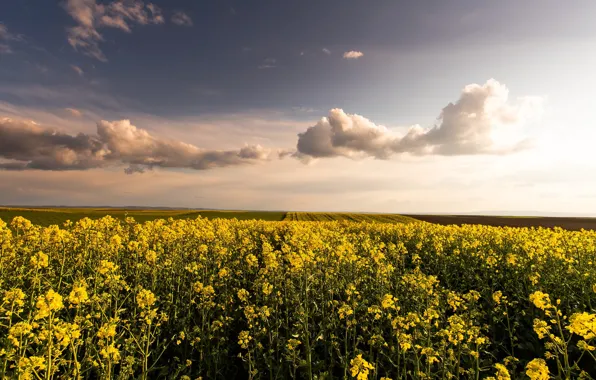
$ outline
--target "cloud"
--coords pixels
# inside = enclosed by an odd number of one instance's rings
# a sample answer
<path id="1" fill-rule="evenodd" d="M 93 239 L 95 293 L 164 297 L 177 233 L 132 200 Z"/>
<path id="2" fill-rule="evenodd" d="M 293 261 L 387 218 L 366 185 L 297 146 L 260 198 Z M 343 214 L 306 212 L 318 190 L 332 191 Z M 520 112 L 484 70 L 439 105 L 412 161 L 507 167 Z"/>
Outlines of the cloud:
<path id="1" fill-rule="evenodd" d="M 76 109 L 72 108 L 65 108 L 64 110 L 68 112 L 71 115 L 76 117 L 80 117 L 82 116 L 82 112 Z"/>
<path id="2" fill-rule="evenodd" d="M 277 60 L 274 58 L 267 58 L 257 67 L 260 69 L 266 69 L 275 68 L 276 66 Z"/>
<path id="3" fill-rule="evenodd" d="M 332 54 L 331 53 L 331 51 L 329 49 L 325 48 L 324 49 L 323 47 L 322 52 L 328 55 Z"/>
<path id="4" fill-rule="evenodd" d="M 175 24 L 181 26 L 187 26 L 189 27 L 193 25 L 193 21 L 189 15 L 181 11 L 175 11 L 173 15 L 172 16 L 171 21 Z"/>
<path id="5" fill-rule="evenodd" d="M 343 57 L 343 58 L 348 59 L 357 59 L 363 56 L 364 55 L 362 52 L 358 51 L 351 51 L 347 52 L 344 52 Z"/>
<path id="6" fill-rule="evenodd" d="M 8 45 L 6 44 L 0 43 L 0 54 L 9 54 L 13 53 L 13 52 L 12 48 Z"/>
<path id="7" fill-rule="evenodd" d="M 223 151 L 202 149 L 187 143 L 155 137 L 145 130 L 132 125 L 129 120 L 109 121 L 103 120 L 97 123 L 97 135 L 80 134 L 72 135 L 41 127 L 38 123 L 3 117 L 0 121 L 0 158 L 10 162 L 0 162 L 0 169 L 9 170 L 25 170 L 30 169 L 63 171 L 64 170 L 83 170 L 95 168 L 128 165 L 126 172 L 130 174 L 143 172 L 154 167 L 205 170 L 214 168 L 258 163 L 275 158 L 275 152 L 257 145 L 247 145 L 240 149 Z"/>
<path id="8" fill-rule="evenodd" d="M 34 122 L 20 121 L 4 117 L 0 122 L 0 157 L 16 161 L 8 164 L 0 164 L 0 169 L 22 170 L 26 169 L 57 170 L 87 169 L 101 166 L 103 158 L 106 153 L 102 143 L 95 137 L 82 134 L 70 135 L 42 128 Z"/>
<path id="9" fill-rule="evenodd" d="M 70 65 L 70 66 L 74 72 L 75 71 L 79 76 L 84 76 L 84 71 L 78 66 L 74 65 Z"/>
<path id="10" fill-rule="evenodd" d="M 141 0 L 118 0 L 103 4 L 97 4 L 95 0 L 66 0 L 65 9 L 78 25 L 67 29 L 68 43 L 76 50 L 80 50 L 85 54 L 101 61 L 107 61 L 106 57 L 99 47 L 99 43 L 103 41 L 103 37 L 98 30 L 102 28 L 115 28 L 130 33 L 132 25 L 137 24 L 143 25 L 165 23 L 160 8 L 152 4 L 145 5 Z"/>
<path id="11" fill-rule="evenodd" d="M 23 42 L 25 38 L 21 35 L 16 35 L 10 32 L 5 24 L 0 23 L 0 54 L 9 54 L 13 53 L 12 47 L 7 43 L 12 41 Z"/>
<path id="12" fill-rule="evenodd" d="M 9 41 L 24 41 L 24 36 L 19 34 L 14 34 L 10 32 L 9 32 L 8 28 L 5 24 L 1 23 L 0 24 L 0 40 Z"/>
<path id="13" fill-rule="evenodd" d="M 539 114 L 541 107 L 541 99 L 532 97 L 520 98 L 515 106 L 508 104 L 508 88 L 491 78 L 483 85 L 473 84 L 466 86 L 455 103 L 450 103 L 443 108 L 435 126 L 425 129 L 417 125 L 410 128 L 406 135 L 398 135 L 385 127 L 376 124 L 363 116 L 345 113 L 342 109 L 333 109 L 315 125 L 298 135 L 297 151 L 295 156 L 305 161 L 318 158 L 343 156 L 355 158 L 362 157 L 373 157 L 379 159 L 389 159 L 393 154 L 406 153 L 421 155 L 460 155 L 483 154 L 507 154 L 526 148 L 528 141 L 521 138 L 503 147 L 493 138 L 500 127 L 515 126 L 525 123 L 528 119 Z"/>

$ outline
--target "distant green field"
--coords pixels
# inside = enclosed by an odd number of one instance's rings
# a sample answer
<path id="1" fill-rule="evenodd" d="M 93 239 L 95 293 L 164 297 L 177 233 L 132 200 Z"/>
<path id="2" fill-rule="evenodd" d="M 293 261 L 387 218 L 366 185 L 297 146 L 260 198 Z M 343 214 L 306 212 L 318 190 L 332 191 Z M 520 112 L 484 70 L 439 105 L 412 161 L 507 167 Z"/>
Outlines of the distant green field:
<path id="1" fill-rule="evenodd" d="M 98 219 L 108 215 L 123 221 L 126 217 L 132 217 L 140 223 L 157 219 L 165 219 L 169 218 L 180 219 L 194 219 L 199 216 L 211 219 L 221 218 L 226 219 L 280 221 L 347 221 L 362 222 L 405 223 L 416 221 L 416 219 L 396 214 L 370 214 L 348 213 L 304 212 L 287 212 L 245 211 L 203 210 L 199 211 L 187 210 L 163 210 L 151 209 L 147 210 L 137 209 L 107 208 L 16 208 L 0 207 L 0 218 L 9 224 L 15 216 L 22 216 L 35 224 L 44 226 L 55 225 L 61 225 L 68 220 L 77 221 L 86 217 L 93 219 Z"/>
<path id="2" fill-rule="evenodd" d="M 394 223 L 408 223 L 417 221 L 416 219 L 396 214 L 373 214 L 351 213 L 336 213 L 314 212 L 288 212 L 284 220 L 289 221 L 340 221 L 369 222 Z"/>
<path id="3" fill-rule="evenodd" d="M 141 223 L 152 220 L 172 218 L 177 219 L 195 218 L 201 216 L 210 219 L 220 218 L 227 219 L 252 220 L 250 219 L 279 221 L 283 220 L 286 214 L 285 212 L 245 211 L 200 211 L 178 210 L 145 210 L 133 209 L 79 208 L 53 208 L 49 209 L 19 208 L 0 208 L 0 218 L 8 223 L 16 216 L 21 216 L 29 220 L 35 224 L 44 226 L 55 225 L 61 225 L 68 220 L 77 221 L 86 217 L 93 219 L 98 219 L 108 215 L 123 220 L 127 217 L 133 217 L 137 222 Z"/>

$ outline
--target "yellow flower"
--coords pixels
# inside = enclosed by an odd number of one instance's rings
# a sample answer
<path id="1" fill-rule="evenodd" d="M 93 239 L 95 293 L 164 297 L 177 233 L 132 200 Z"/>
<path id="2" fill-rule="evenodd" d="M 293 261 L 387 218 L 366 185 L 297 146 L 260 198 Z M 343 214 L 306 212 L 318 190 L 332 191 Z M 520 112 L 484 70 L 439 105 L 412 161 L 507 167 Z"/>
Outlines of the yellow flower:
<path id="1" fill-rule="evenodd" d="M 549 380 L 549 370 L 544 359 L 534 359 L 526 365 L 526 375 L 532 380 Z"/>
<path id="2" fill-rule="evenodd" d="M 113 345 L 115 344 L 110 344 L 100 350 L 100 355 L 104 358 L 109 360 L 115 363 L 118 363 L 120 359 L 120 353 L 118 349 Z"/>
<path id="3" fill-rule="evenodd" d="M 52 312 L 60 310 L 64 307 L 62 297 L 57 293 L 51 289 L 49 289 L 45 296 L 39 296 L 36 303 L 37 312 L 34 318 L 37 319 L 41 319 L 49 316 Z"/>
<path id="4" fill-rule="evenodd" d="M 243 302 L 248 302 L 248 299 L 249 295 L 250 295 L 248 291 L 244 289 L 240 289 L 237 293 L 238 298 Z"/>
<path id="5" fill-rule="evenodd" d="M 502 364 L 498 363 L 494 365 L 497 370 L 497 375 L 496 373 L 497 380 L 510 380 L 511 378 L 507 368 Z"/>
<path id="6" fill-rule="evenodd" d="M 248 347 L 249 342 L 253 339 L 252 338 L 250 335 L 249 331 L 241 331 L 238 337 L 238 343 L 243 349 L 247 349 Z"/>
<path id="7" fill-rule="evenodd" d="M 501 303 L 502 293 L 501 291 L 495 291 L 492 296 L 493 300 L 497 305 Z"/>
<path id="8" fill-rule="evenodd" d="M 530 301 L 538 308 L 542 310 L 544 310 L 548 309 L 552 307 L 549 295 L 544 293 L 540 291 L 536 291 L 530 295 Z"/>
<path id="9" fill-rule="evenodd" d="M 71 304 L 77 305 L 82 304 L 87 302 L 89 298 L 86 287 L 86 285 L 82 283 L 79 283 L 74 285 L 72 290 L 69 295 L 68 300 Z"/>
<path id="10" fill-rule="evenodd" d="M 551 327 L 548 325 L 546 321 L 543 321 L 538 319 L 534 319 L 533 328 L 537 335 L 538 335 L 539 339 L 542 339 L 550 333 L 550 331 Z"/>
<path id="11" fill-rule="evenodd" d="M 393 308 L 395 307 L 395 298 L 390 294 L 385 294 L 382 299 L 381 304 L 384 309 Z"/>
<path id="12" fill-rule="evenodd" d="M 99 267 L 97 271 L 101 274 L 104 275 L 116 271 L 118 267 L 114 263 L 107 260 L 100 260 L 100 262 Z"/>
<path id="13" fill-rule="evenodd" d="M 157 259 L 157 254 L 155 251 L 151 250 L 150 250 L 145 254 L 145 258 L 148 263 L 152 265 L 153 265 L 156 263 Z"/>
<path id="14" fill-rule="evenodd" d="M 270 284 L 266 282 L 262 286 L 262 291 L 265 296 L 269 296 L 272 293 L 273 289 L 273 285 Z"/>
<path id="15" fill-rule="evenodd" d="M 369 372 L 370 370 L 374 370 L 374 366 L 366 361 L 366 360 L 362 358 L 362 354 L 359 354 L 358 356 L 350 361 L 351 369 L 350 367 L 351 377 L 355 377 L 359 380 L 364 380 L 368 378 Z"/>
<path id="16" fill-rule="evenodd" d="M 249 267 L 257 267 L 258 265 L 258 260 L 256 256 L 252 254 L 248 254 L 246 258 L 246 263 L 247 263 Z"/>
<path id="17" fill-rule="evenodd" d="M 220 269 L 218 273 L 218 277 L 223 279 L 223 278 L 227 277 L 228 273 L 229 273 L 227 269 L 225 268 L 221 268 L 223 269 Z"/>
<path id="18" fill-rule="evenodd" d="M 20 342 L 22 338 L 26 337 L 31 333 L 33 329 L 32 325 L 27 322 L 18 322 L 9 329 L 9 333 L 8 338 L 12 344 L 16 347 L 20 347 Z"/>
<path id="19" fill-rule="evenodd" d="M 107 339 L 115 337 L 116 333 L 116 324 L 114 323 L 105 323 L 105 324 L 101 326 L 101 327 L 97 333 L 97 337 L 100 339 Z"/>
<path id="20" fill-rule="evenodd" d="M 287 348 L 291 351 L 295 350 L 301 343 L 302 342 L 296 339 L 289 339 L 287 344 Z"/>
<path id="21" fill-rule="evenodd" d="M 31 257 L 30 262 L 32 266 L 38 269 L 48 267 L 49 261 L 48 255 L 40 251 L 36 254 Z"/>
<path id="22" fill-rule="evenodd" d="M 569 319 L 569 326 L 566 327 L 569 331 L 582 337 L 587 340 L 596 337 L 596 314 L 592 314 L 584 312 L 573 314 Z"/>
<path id="23" fill-rule="evenodd" d="M 341 319 L 345 319 L 348 316 L 352 315 L 355 312 L 346 304 L 345 304 L 341 306 L 338 311 L 340 320 Z"/>
<path id="24" fill-rule="evenodd" d="M 25 294 L 22 290 L 18 288 L 15 288 L 11 290 L 7 290 L 4 295 L 3 301 L 7 304 L 12 306 L 21 307 L 24 305 Z"/>
<path id="25" fill-rule="evenodd" d="M 578 348 L 582 350 L 583 351 L 592 351 L 596 350 L 596 347 L 589 345 L 586 341 L 582 340 L 580 340 L 577 344 Z"/>
<path id="26" fill-rule="evenodd" d="M 136 299 L 139 307 L 144 309 L 145 308 L 150 308 L 156 301 L 156 297 L 150 290 L 142 289 L 141 289 L 137 295 Z"/>

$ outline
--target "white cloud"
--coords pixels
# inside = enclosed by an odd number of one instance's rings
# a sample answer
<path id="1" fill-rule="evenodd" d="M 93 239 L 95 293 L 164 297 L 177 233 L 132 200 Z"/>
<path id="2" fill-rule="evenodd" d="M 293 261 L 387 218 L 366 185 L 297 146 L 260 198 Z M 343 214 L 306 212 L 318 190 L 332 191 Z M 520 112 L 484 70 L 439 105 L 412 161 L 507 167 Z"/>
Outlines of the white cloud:
<path id="1" fill-rule="evenodd" d="M 103 4 L 97 4 L 95 0 L 66 0 L 65 9 L 77 23 L 77 26 L 68 29 L 68 43 L 76 50 L 80 50 L 85 54 L 101 61 L 107 61 L 106 57 L 99 47 L 99 43 L 104 40 L 99 31 L 102 28 L 115 28 L 130 33 L 132 25 L 137 24 L 143 25 L 165 23 L 160 8 L 152 4 L 145 5 L 142 0 L 118 0 Z"/>
<path id="2" fill-rule="evenodd" d="M 358 51 L 347 51 L 349 52 L 344 52 L 343 57 L 343 58 L 348 59 L 357 59 L 363 56 L 364 55 L 362 52 Z"/>
<path id="3" fill-rule="evenodd" d="M 296 156 L 307 161 L 313 158 L 344 156 L 349 157 L 372 157 L 385 160 L 395 154 L 406 153 L 421 155 L 507 154 L 527 147 L 527 139 L 519 138 L 504 147 L 494 140 L 495 133 L 501 127 L 520 125 L 539 113 L 541 106 L 540 98 L 523 97 L 514 105 L 508 104 L 508 88 L 491 78 L 484 85 L 472 84 L 465 87 L 457 101 L 444 107 L 435 126 L 425 129 L 419 126 L 414 126 L 404 135 L 398 135 L 383 126 L 377 125 L 363 116 L 345 113 L 342 109 L 332 109 L 327 117 L 322 118 L 318 123 L 299 135 Z"/>
<path id="4" fill-rule="evenodd" d="M 184 12 L 180 11 L 175 11 L 173 15 L 172 16 L 171 21 L 175 24 L 181 26 L 188 26 L 188 27 L 193 25 L 193 22 L 190 16 Z"/>
<path id="5" fill-rule="evenodd" d="M 331 51 L 329 49 L 325 48 L 324 49 L 323 47 L 322 52 L 328 55 L 332 54 L 331 53 Z"/>

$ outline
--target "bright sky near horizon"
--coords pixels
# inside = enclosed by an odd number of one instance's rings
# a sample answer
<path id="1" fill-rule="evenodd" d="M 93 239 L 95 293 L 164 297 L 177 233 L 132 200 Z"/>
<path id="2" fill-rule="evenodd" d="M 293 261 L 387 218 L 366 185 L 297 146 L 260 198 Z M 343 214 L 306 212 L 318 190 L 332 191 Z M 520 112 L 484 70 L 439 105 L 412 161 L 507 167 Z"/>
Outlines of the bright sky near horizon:
<path id="1" fill-rule="evenodd" d="M 507 212 L 578 213 L 596 215 L 596 159 L 594 123 L 596 68 L 596 1 L 563 2 L 552 0 L 451 1 L 263 0 L 66 0 L 62 1 L 24 0 L 0 3 L 0 205 L 85 205 L 197 207 L 236 209 L 358 211 L 416 213 Z"/>

